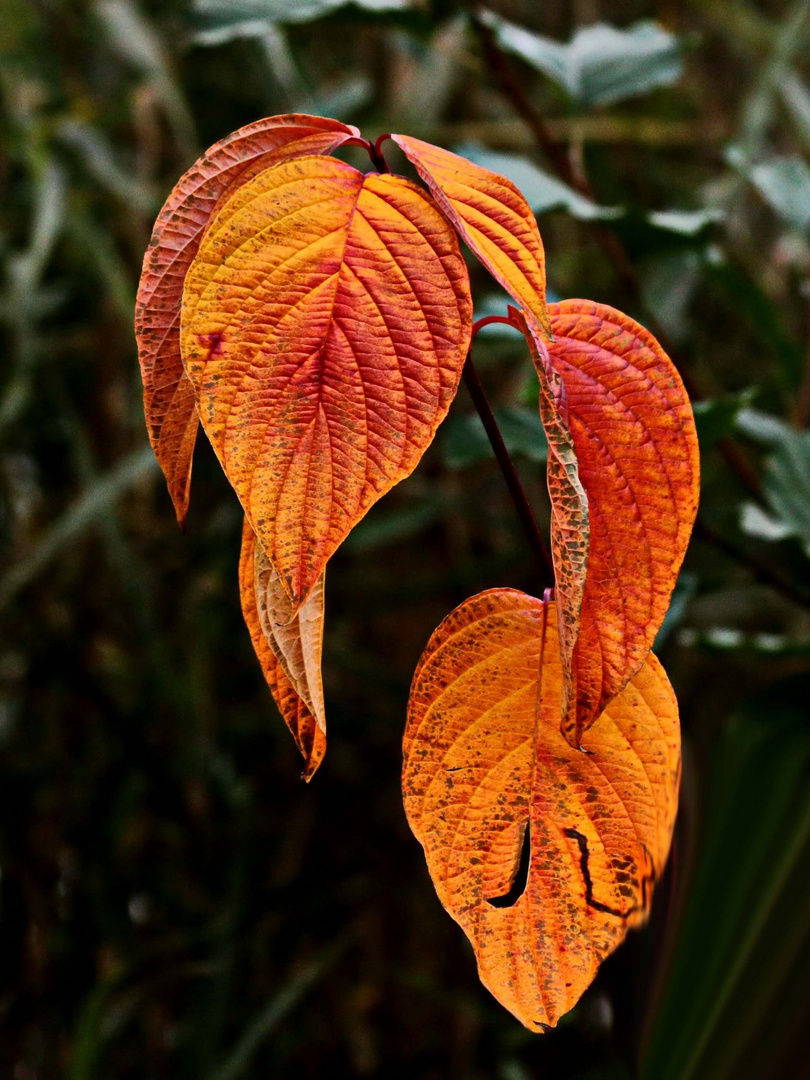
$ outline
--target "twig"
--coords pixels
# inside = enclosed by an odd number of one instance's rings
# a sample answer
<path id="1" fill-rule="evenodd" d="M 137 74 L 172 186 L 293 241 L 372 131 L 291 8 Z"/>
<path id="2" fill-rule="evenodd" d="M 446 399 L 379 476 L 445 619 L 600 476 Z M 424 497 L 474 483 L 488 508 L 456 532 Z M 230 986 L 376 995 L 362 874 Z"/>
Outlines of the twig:
<path id="1" fill-rule="evenodd" d="M 507 448 L 479 377 L 473 363 L 471 353 L 468 353 L 463 372 L 464 380 L 474 405 L 480 417 L 525 533 L 536 560 L 542 571 L 544 587 L 554 587 L 553 563 Z"/>

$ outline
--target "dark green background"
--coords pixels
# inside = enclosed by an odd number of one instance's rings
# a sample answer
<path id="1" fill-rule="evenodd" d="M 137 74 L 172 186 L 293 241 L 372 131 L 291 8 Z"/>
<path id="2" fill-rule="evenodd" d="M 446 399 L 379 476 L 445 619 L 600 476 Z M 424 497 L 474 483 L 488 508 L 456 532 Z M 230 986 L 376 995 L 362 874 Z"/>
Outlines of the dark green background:
<path id="1" fill-rule="evenodd" d="M 680 38 L 683 72 L 645 89 L 653 63 L 632 66 L 620 101 L 577 100 L 519 56 L 501 56 L 519 91 L 507 94 L 463 8 L 448 1 L 380 15 L 372 1 L 323 16 L 317 3 L 240 0 L 218 14 L 166 0 L 0 0 L 2 147 L 0 151 L 0 555 L 0 1075 L 14 1080 L 367 1076 L 515 1080 L 777 1080 L 810 1077 L 810 434 L 810 245 L 809 4 L 720 0 L 592 0 L 494 4 L 503 16 L 564 43 L 577 26 L 655 19 Z M 685 777 L 674 852 L 646 930 L 634 933 L 552 1035 L 527 1034 L 480 986 L 469 946 L 437 901 L 399 800 L 400 741 L 410 676 L 431 630 L 454 605 L 480 589 L 503 584 L 537 592 L 539 577 L 463 389 L 419 470 L 375 508 L 330 564 L 325 669 L 331 744 L 313 784 L 299 783 L 300 760 L 264 686 L 240 616 L 236 577 L 241 514 L 208 446 L 198 445 L 188 531 L 182 536 L 145 439 L 131 317 L 140 264 L 155 215 L 174 182 L 208 143 L 261 116 L 299 109 L 360 123 L 366 136 L 399 129 L 454 147 L 473 143 L 554 170 L 516 109 L 527 106 L 546 126 L 563 166 L 591 184 L 591 204 L 541 214 L 552 294 L 606 300 L 663 331 L 700 407 L 704 478 L 701 516 L 660 651 L 681 700 Z M 493 334 L 478 339 L 478 365 L 502 417 L 540 520 L 549 519 L 528 362 L 518 341 Z M 660 210 L 709 211 L 686 229 L 649 215 Z M 476 303 L 490 311 L 493 287 L 473 268 Z M 543 174 L 531 173 L 533 206 L 547 206 Z M 245 24 L 250 9 L 281 21 Z"/>

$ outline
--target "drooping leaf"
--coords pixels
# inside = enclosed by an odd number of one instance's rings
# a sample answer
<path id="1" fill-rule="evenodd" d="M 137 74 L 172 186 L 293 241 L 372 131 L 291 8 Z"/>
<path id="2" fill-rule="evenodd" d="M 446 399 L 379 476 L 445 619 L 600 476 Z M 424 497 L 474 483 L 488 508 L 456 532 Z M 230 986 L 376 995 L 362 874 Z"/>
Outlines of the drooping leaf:
<path id="1" fill-rule="evenodd" d="M 652 655 L 592 727 L 589 756 L 572 749 L 559 732 L 562 677 L 554 607 L 512 589 L 495 589 L 468 600 L 447 617 L 432 636 L 413 678 L 404 743 L 403 791 L 409 824 L 423 847 L 440 901 L 472 941 L 482 982 L 528 1029 L 541 1032 L 575 1004 L 594 976 L 599 964 L 648 913 L 653 885 L 660 876 L 668 854 L 677 805 L 680 768 L 680 738 L 676 700 L 662 667 Z"/>
<path id="2" fill-rule="evenodd" d="M 181 343 L 185 368 L 196 390 L 201 421 L 261 543 L 296 607 L 306 598 L 338 545 L 374 502 L 414 469 L 447 411 L 458 385 L 472 330 L 469 279 L 455 235 L 423 190 L 401 177 L 363 173 L 335 159 L 313 156 L 280 164 L 241 184 L 213 220 L 185 281 Z"/>
<path id="3" fill-rule="evenodd" d="M 572 99 L 584 108 L 611 104 L 644 94 L 657 87 L 672 85 L 682 74 L 681 49 L 678 39 L 654 22 L 643 20 L 623 31 L 601 22 L 578 30 L 568 44 L 561 44 L 510 22 L 491 12 L 485 12 L 483 18 L 496 35 L 499 44 L 545 74 L 565 90 Z"/>
<path id="4" fill-rule="evenodd" d="M 505 176 L 517 186 L 526 199 L 534 214 L 538 215 L 561 209 L 565 210 L 575 218 L 583 221 L 615 219 L 623 213 L 619 208 L 601 206 L 542 169 L 527 157 L 508 153 L 494 151 L 478 144 L 472 143 L 458 147 L 458 153 L 480 166 Z"/>
<path id="5" fill-rule="evenodd" d="M 561 704 L 563 723 L 576 714 L 574 655 L 580 633 L 581 615 L 588 571 L 590 534 L 588 497 L 580 477 L 575 444 L 567 420 L 568 407 L 564 385 L 541 336 L 517 309 L 509 306 L 509 316 L 526 337 L 539 379 L 539 412 L 548 443 L 547 483 L 551 504 L 551 547 L 555 579 L 555 606 L 560 644 L 560 658 L 564 677 Z"/>
<path id="6" fill-rule="evenodd" d="M 321 655 L 324 609 L 323 576 L 298 614 L 293 614 L 290 602 L 266 556 L 258 544 L 250 524 L 244 520 L 239 569 L 240 594 L 243 614 L 264 675 L 275 701 L 305 760 L 304 779 L 310 780 L 323 759 L 326 747 L 326 732 L 321 671 Z"/>
<path id="7" fill-rule="evenodd" d="M 687 395 L 676 369 L 651 334 L 629 317 L 605 305 L 579 300 L 567 300 L 549 307 L 554 337 L 545 347 L 566 391 L 563 412 L 573 441 L 580 479 L 587 495 L 590 530 L 587 577 L 573 667 L 575 690 L 563 721 L 563 731 L 573 746 L 644 660 L 663 621 L 691 533 L 699 496 L 699 456 L 693 416 Z"/>
<path id="8" fill-rule="evenodd" d="M 534 216 L 524 196 L 510 180 L 450 152 L 409 136 L 392 135 L 392 139 L 397 143 L 428 185 L 436 201 L 475 255 L 528 315 L 547 331 L 549 326 L 546 296 L 546 281 L 544 249 Z"/>
<path id="9" fill-rule="evenodd" d="M 215 206 L 224 194 L 243 178 L 246 170 L 267 167 L 282 159 L 314 153 L 327 153 L 359 134 L 355 128 L 324 118 L 295 114 L 266 118 L 238 130 L 210 148 L 179 180 L 158 216 L 144 260 L 136 306 L 135 324 L 144 389 L 144 402 L 148 432 L 156 456 L 164 472 L 180 524 L 187 514 L 193 450 L 198 426 L 193 391 L 183 371 L 179 341 L 181 301 L 184 281 Z"/>

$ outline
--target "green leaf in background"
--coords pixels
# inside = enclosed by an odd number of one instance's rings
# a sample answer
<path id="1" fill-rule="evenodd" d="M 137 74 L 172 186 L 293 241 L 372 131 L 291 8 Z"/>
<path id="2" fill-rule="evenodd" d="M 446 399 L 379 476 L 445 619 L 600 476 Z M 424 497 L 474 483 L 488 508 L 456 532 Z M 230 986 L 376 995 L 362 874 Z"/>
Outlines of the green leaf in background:
<path id="1" fill-rule="evenodd" d="M 492 451 L 480 418 L 475 413 L 460 417 L 453 417 L 445 426 L 441 442 L 443 459 L 448 468 L 459 470 L 492 458 Z M 518 407 L 496 408 L 494 413 L 509 453 L 514 456 L 521 456 L 533 462 L 545 462 L 547 457 L 547 443 L 538 410 Z"/>
<path id="2" fill-rule="evenodd" d="M 766 460 L 763 476 L 763 492 L 770 514 L 752 504 L 743 505 L 740 526 L 745 533 L 766 540 L 775 541 L 793 537 L 800 541 L 805 553 L 810 557 L 810 432 L 794 430 L 787 428 Z"/>
<path id="3" fill-rule="evenodd" d="M 801 231 L 806 231 L 810 226 L 810 169 L 804 159 L 797 155 L 775 157 L 756 163 L 750 162 L 738 147 L 731 147 L 727 153 L 727 159 L 756 189 L 764 200 L 784 223 Z"/>
<path id="4" fill-rule="evenodd" d="M 456 147 L 456 152 L 482 166 L 507 177 L 522 191 L 536 216 L 563 209 L 578 221 L 617 220 L 626 213 L 625 208 L 601 206 L 545 171 L 525 156 L 492 150 L 478 143 L 469 142 Z M 717 208 L 705 208 L 694 210 L 660 210 L 641 215 L 647 223 L 660 230 L 688 238 L 697 237 L 712 225 L 720 222 L 725 218 L 724 210 Z"/>
<path id="5" fill-rule="evenodd" d="M 656 228 L 689 238 L 693 238 L 698 236 L 711 226 L 722 222 L 726 216 L 724 211 L 720 208 L 705 208 L 694 210 L 671 210 L 653 211 L 647 214 L 647 221 Z"/>
<path id="6" fill-rule="evenodd" d="M 479 165 L 505 176 L 518 186 L 526 198 L 533 212 L 538 215 L 562 208 L 580 221 L 613 219 L 621 215 L 621 209 L 600 206 L 546 172 L 526 157 L 518 155 L 493 151 L 477 143 L 465 143 L 455 151 Z"/>
<path id="7" fill-rule="evenodd" d="M 653 21 L 638 22 L 626 30 L 619 30 L 607 24 L 599 23 L 577 30 L 569 44 L 564 45 L 523 28 L 487 10 L 481 17 L 494 32 L 499 44 L 545 74 L 563 88 L 574 101 L 584 108 L 611 104 L 644 94 L 657 87 L 673 85 L 682 75 L 681 47 L 677 38 Z"/>
<path id="8" fill-rule="evenodd" d="M 676 628 L 680 625 L 690 602 L 697 592 L 698 582 L 698 576 L 688 571 L 682 571 L 678 577 L 666 615 L 653 644 L 653 649 L 656 653 L 662 649 Z"/>
<path id="9" fill-rule="evenodd" d="M 747 1080 L 794 1075 L 789 1066 L 805 1034 L 797 1026 L 791 997 L 803 977 L 810 934 L 807 918 L 807 884 L 810 868 L 810 733 L 806 713 L 806 686 L 800 678 L 769 689 L 740 716 L 731 719 L 707 745 L 709 758 L 699 782 L 700 821 L 694 870 L 680 885 L 685 901 L 672 944 L 669 969 L 663 973 L 663 990 L 642 1056 L 641 1080 Z M 677 872 L 683 874 L 682 850 Z"/>
<path id="10" fill-rule="evenodd" d="M 324 17 L 352 4 L 368 13 L 388 13 L 406 10 L 413 6 L 412 0 L 192 0 L 191 19 L 197 44 L 210 45 L 221 44 L 239 37 L 250 37 L 264 32 L 269 23 L 305 23 Z"/>
<path id="11" fill-rule="evenodd" d="M 806 656 L 810 651 L 810 637 L 796 638 L 788 635 L 764 632 L 748 633 L 736 627 L 717 626 L 702 630 L 687 628 L 681 630 L 678 636 L 678 643 L 684 647 L 708 653 L 746 652 L 774 656 Z"/>
<path id="12" fill-rule="evenodd" d="M 770 448 L 778 447 L 784 440 L 789 438 L 794 430 L 787 422 L 779 417 L 748 407 L 744 407 L 736 414 L 735 429 L 760 445 Z"/>
<path id="13" fill-rule="evenodd" d="M 693 403 L 693 410 L 701 452 L 705 453 L 716 445 L 719 441 L 732 435 L 737 427 L 738 419 L 742 411 L 749 408 L 757 393 L 756 388 L 749 388 L 741 392 Z"/>
<path id="14" fill-rule="evenodd" d="M 780 84 L 780 90 L 783 102 L 799 134 L 805 143 L 810 147 L 810 93 L 804 83 L 795 71 L 789 71 L 782 80 Z"/>

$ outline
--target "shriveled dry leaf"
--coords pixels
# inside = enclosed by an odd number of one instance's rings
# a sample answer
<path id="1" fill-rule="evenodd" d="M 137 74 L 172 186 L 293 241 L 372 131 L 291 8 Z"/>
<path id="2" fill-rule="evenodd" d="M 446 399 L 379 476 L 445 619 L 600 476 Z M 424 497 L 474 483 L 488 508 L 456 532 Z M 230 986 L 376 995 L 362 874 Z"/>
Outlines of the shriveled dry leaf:
<path id="1" fill-rule="evenodd" d="M 508 310 L 511 320 L 526 336 L 538 375 L 540 386 L 539 402 L 541 419 L 548 443 L 547 481 L 551 504 L 551 546 L 555 577 L 555 593 L 561 660 L 564 676 L 561 708 L 563 715 L 568 715 L 574 695 L 574 656 L 581 625 L 581 612 L 588 570 L 589 540 L 589 522 L 588 499 L 580 479 L 575 445 L 567 424 L 567 405 L 561 377 L 551 363 L 541 335 L 533 333 L 528 322 L 521 312 L 510 306 Z"/>
<path id="2" fill-rule="evenodd" d="M 310 780 L 323 759 L 326 747 L 326 729 L 321 672 L 321 658 L 324 612 L 323 576 L 298 614 L 294 614 L 289 600 L 266 556 L 258 544 L 250 524 L 244 520 L 239 570 L 240 590 L 243 613 L 255 650 L 273 697 L 305 760 L 304 779 Z"/>

